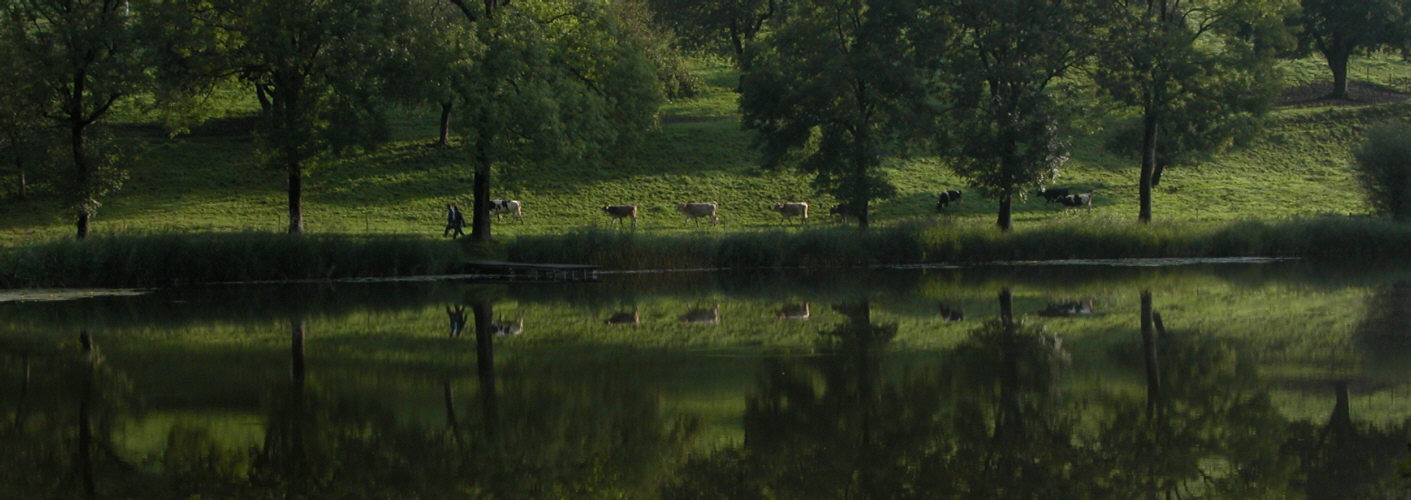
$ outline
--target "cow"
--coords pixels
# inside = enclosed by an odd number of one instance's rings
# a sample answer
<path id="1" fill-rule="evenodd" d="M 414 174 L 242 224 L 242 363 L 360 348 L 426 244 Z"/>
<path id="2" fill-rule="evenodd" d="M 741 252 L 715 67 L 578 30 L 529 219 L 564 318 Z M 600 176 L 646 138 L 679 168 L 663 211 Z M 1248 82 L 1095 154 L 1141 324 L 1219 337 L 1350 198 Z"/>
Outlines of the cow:
<path id="1" fill-rule="evenodd" d="M 1074 210 L 1085 207 L 1090 213 L 1092 204 L 1092 193 L 1082 193 L 1080 194 L 1070 194 L 1057 199 L 1058 203 L 1062 204 L 1069 210 Z"/>
<path id="2" fill-rule="evenodd" d="M 640 318 L 639 311 L 635 308 L 630 312 L 617 312 L 604 321 L 604 324 L 609 325 L 630 325 L 635 326 L 640 324 Z"/>
<path id="3" fill-rule="evenodd" d="M 785 202 L 774 204 L 772 210 L 781 214 L 781 219 L 786 219 L 789 217 L 800 217 L 803 223 L 807 223 L 808 219 L 808 210 L 809 206 L 807 202 Z"/>
<path id="4" fill-rule="evenodd" d="M 936 207 L 936 211 L 939 213 L 943 211 L 952 203 L 960 203 L 962 200 L 962 191 L 958 190 L 948 190 L 938 194 L 938 201 Z"/>
<path id="5" fill-rule="evenodd" d="M 847 203 L 840 203 L 830 208 L 829 211 L 830 216 L 834 217 L 840 221 L 843 221 L 851 217 L 856 219 L 856 215 L 852 209 L 851 205 Z"/>
<path id="6" fill-rule="evenodd" d="M 1069 189 L 1065 188 L 1042 188 L 1037 191 L 1037 195 L 1045 199 L 1047 203 L 1053 203 L 1064 197 L 1069 196 L 1071 193 Z"/>
<path id="7" fill-rule="evenodd" d="M 630 218 L 633 230 L 635 227 L 638 215 L 638 209 L 635 203 L 630 205 L 614 205 L 604 206 L 600 209 L 617 222 L 620 228 L 623 218 Z"/>
<path id="8" fill-rule="evenodd" d="M 679 316 L 678 318 L 681 322 L 691 324 L 719 324 L 719 304 L 717 303 L 711 308 L 694 308 Z"/>
<path id="9" fill-rule="evenodd" d="M 718 207 L 718 202 L 697 202 L 679 203 L 676 209 L 685 215 L 687 221 L 694 220 L 699 224 L 698 217 L 709 217 L 712 224 L 716 224 L 718 221 L 717 211 Z"/>
<path id="10" fill-rule="evenodd" d="M 521 202 L 517 200 L 490 200 L 489 207 L 489 214 L 495 216 L 498 221 L 502 214 L 510 214 L 517 218 L 520 222 L 523 222 L 521 210 Z"/>
<path id="11" fill-rule="evenodd" d="M 496 337 L 503 337 L 519 335 L 523 332 L 523 316 L 519 316 L 517 320 L 513 321 L 493 321 L 490 326 L 492 334 Z"/>
<path id="12" fill-rule="evenodd" d="M 1061 317 L 1086 316 L 1094 314 L 1092 298 L 1054 303 L 1048 304 L 1044 309 L 1037 312 L 1038 316 L 1051 317 Z"/>
<path id="13" fill-rule="evenodd" d="M 786 305 L 779 309 L 776 315 L 779 319 L 794 320 L 807 320 L 811 317 L 809 303 L 806 302 L 801 304 L 792 304 Z"/>
<path id="14" fill-rule="evenodd" d="M 964 313 L 961 307 L 942 302 L 943 303 L 938 304 L 938 311 L 942 320 L 949 322 L 955 322 L 964 320 Z"/>

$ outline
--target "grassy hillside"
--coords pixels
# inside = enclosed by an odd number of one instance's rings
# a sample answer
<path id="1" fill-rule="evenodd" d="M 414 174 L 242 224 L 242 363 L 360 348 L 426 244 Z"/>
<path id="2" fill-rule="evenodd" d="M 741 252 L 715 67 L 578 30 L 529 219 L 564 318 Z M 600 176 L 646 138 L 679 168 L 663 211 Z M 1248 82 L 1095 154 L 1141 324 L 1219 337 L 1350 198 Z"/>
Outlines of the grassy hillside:
<path id="1" fill-rule="evenodd" d="M 812 201 L 817 222 L 826 223 L 831 198 L 814 194 L 807 177 L 791 171 L 761 171 L 751 146 L 752 134 L 740 129 L 733 91 L 737 75 L 721 63 L 701 62 L 699 68 L 710 86 L 702 97 L 671 103 L 663 111 L 659 129 L 638 154 L 591 167 L 560 165 L 516 166 L 498 174 L 494 196 L 523 200 L 525 223 L 498 222 L 496 236 L 560 233 L 609 223 L 596 208 L 606 204 L 637 203 L 642 207 L 641 231 L 721 231 L 779 227 L 779 217 L 766 209 L 777 200 Z M 1197 165 L 1171 167 L 1154 199 L 1155 221 L 1222 221 L 1247 218 L 1276 219 L 1323 214 L 1360 214 L 1368 210 L 1348 169 L 1351 153 L 1366 125 L 1411 114 L 1411 106 L 1387 89 L 1411 90 L 1411 64 L 1387 57 L 1355 60 L 1351 75 L 1367 89 L 1383 89 L 1363 103 L 1333 105 L 1303 101 L 1279 107 L 1262 134 L 1249 145 L 1208 158 Z M 231 115 L 174 138 L 136 117 L 114 127 L 127 150 L 139 153 L 123 190 L 105 199 L 93 227 L 95 234 L 130 232 L 282 231 L 286 224 L 283 174 L 256 166 L 246 118 L 253 106 L 234 91 L 222 101 Z M 460 151 L 431 146 L 435 131 L 435 108 L 401 112 L 394 127 L 394 140 L 379 149 L 328 159 L 311 168 L 305 184 L 305 228 L 313 233 L 408 234 L 439 236 L 443 205 L 450 202 L 470 204 L 470 173 Z M 1117 156 L 1101 148 L 1119 126 L 1117 119 L 1085 124 L 1074 139 L 1075 150 L 1057 185 L 1091 190 L 1097 196 L 1092 214 L 1070 214 L 1030 198 L 1015 205 L 1016 228 L 1057 220 L 1126 224 L 1136 219 L 1136 159 Z M 888 169 L 900 195 L 874 204 L 880 225 L 944 219 L 956 225 L 991 225 L 996 204 L 968 193 L 966 202 L 940 217 L 933 213 L 935 191 L 966 187 L 936 158 L 896 160 Z M 26 201 L 17 201 L 9 179 L 0 190 L 0 244 L 11 245 L 69 236 L 72 230 L 69 213 L 41 188 Z M 720 201 L 722 225 L 701 230 L 686 224 L 672 209 L 677 201 Z M 1318 60 L 1289 63 L 1288 84 L 1308 90 L 1327 78 Z M 124 116 L 143 116 L 134 106 Z"/>

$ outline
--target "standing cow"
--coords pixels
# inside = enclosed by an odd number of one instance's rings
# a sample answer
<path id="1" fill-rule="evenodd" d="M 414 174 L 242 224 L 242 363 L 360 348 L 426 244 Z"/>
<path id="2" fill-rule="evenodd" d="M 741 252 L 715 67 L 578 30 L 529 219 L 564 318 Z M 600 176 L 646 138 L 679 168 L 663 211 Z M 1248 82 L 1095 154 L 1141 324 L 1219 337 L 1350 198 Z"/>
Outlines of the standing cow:
<path id="1" fill-rule="evenodd" d="M 1080 194 L 1071 194 L 1058 198 L 1057 202 L 1065 206 L 1067 211 L 1075 211 L 1079 208 L 1086 208 L 1090 213 L 1092 205 L 1092 193 L 1082 193 Z"/>
<path id="2" fill-rule="evenodd" d="M 790 217 L 800 217 L 803 223 L 807 224 L 808 218 L 808 210 L 809 206 L 807 202 L 786 202 L 774 204 L 772 210 L 781 214 L 782 221 Z"/>
<path id="3" fill-rule="evenodd" d="M 619 227 L 621 227 L 622 219 L 627 218 L 631 218 L 631 227 L 635 230 L 636 223 L 638 215 L 638 209 L 635 203 L 630 205 L 615 205 L 603 206 L 601 210 L 617 222 Z"/>
<path id="4" fill-rule="evenodd" d="M 511 214 L 522 223 L 523 221 L 521 210 L 521 202 L 517 200 L 490 200 L 489 207 L 489 214 L 495 216 L 498 221 L 502 214 Z"/>
<path id="5" fill-rule="evenodd" d="M 1053 203 L 1057 202 L 1062 198 L 1069 196 L 1072 192 L 1066 188 L 1042 188 L 1037 191 L 1037 195 L 1045 199 L 1047 203 Z"/>
<path id="6" fill-rule="evenodd" d="M 703 217 L 709 217 L 712 224 L 716 224 L 718 220 L 717 212 L 718 208 L 718 203 L 713 201 L 711 202 L 698 202 L 678 203 L 677 210 L 685 215 L 688 221 L 694 220 L 699 224 L 698 218 Z"/>
<path id="7" fill-rule="evenodd" d="M 943 211 L 952 203 L 960 203 L 962 200 L 962 191 L 958 190 L 948 190 L 939 194 L 936 209 L 938 213 Z"/>

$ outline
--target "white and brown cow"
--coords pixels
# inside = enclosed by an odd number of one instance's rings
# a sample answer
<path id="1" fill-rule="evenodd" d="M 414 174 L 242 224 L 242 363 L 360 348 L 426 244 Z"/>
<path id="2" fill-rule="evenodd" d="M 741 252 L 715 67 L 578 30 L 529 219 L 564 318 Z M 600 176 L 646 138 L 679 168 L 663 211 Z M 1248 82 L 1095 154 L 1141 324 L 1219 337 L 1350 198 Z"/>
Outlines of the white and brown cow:
<path id="1" fill-rule="evenodd" d="M 803 223 L 807 223 L 808 219 L 808 210 L 809 206 L 807 202 L 785 202 L 774 204 L 772 210 L 781 214 L 781 218 L 786 221 L 788 217 L 800 217 Z"/>
<path id="2" fill-rule="evenodd" d="M 677 210 L 685 215 L 688 221 L 693 220 L 699 223 L 698 217 L 709 217 L 712 224 L 718 223 L 718 218 L 717 214 L 718 206 L 718 202 L 698 202 L 678 203 Z"/>
<path id="3" fill-rule="evenodd" d="M 604 206 L 600 209 L 617 222 L 620 228 L 623 218 L 630 218 L 633 230 L 635 227 L 638 215 L 638 208 L 636 204 L 628 205 L 612 205 Z"/>
<path id="4" fill-rule="evenodd" d="M 777 311 L 776 316 L 781 319 L 796 320 L 806 320 L 810 318 L 810 306 L 808 302 L 800 304 L 787 304 Z"/>
<path id="5" fill-rule="evenodd" d="M 710 309 L 699 307 L 693 308 L 678 317 L 679 321 L 689 324 L 718 324 L 720 320 L 719 313 L 719 304 L 715 303 Z"/>
<path id="6" fill-rule="evenodd" d="M 520 335 L 523 331 L 524 325 L 524 317 L 520 316 L 514 321 L 507 321 L 501 320 L 492 322 L 490 326 L 493 336 L 498 337 L 503 337 Z"/>
<path id="7" fill-rule="evenodd" d="M 490 200 L 489 205 L 489 214 L 495 216 L 497 221 L 502 214 L 511 214 L 522 223 L 523 221 L 521 210 L 521 202 L 517 200 Z"/>

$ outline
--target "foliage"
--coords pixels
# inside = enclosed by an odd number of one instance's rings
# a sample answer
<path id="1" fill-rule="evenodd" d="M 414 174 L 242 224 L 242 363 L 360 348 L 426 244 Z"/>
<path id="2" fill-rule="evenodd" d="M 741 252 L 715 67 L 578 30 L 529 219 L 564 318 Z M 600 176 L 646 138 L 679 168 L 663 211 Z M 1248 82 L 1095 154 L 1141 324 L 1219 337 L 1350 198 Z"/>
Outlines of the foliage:
<path id="1" fill-rule="evenodd" d="M 914 53 L 906 37 L 915 12 L 909 2 L 821 1 L 794 3 L 787 22 L 758 44 L 749 57 L 752 62 L 741 81 L 743 92 L 740 103 L 745 127 L 758 132 L 766 167 L 793 164 L 814 176 L 814 188 L 849 203 L 862 228 L 869 226 L 870 202 L 895 195 L 896 191 L 881 169 L 884 159 L 899 153 L 897 145 L 923 137 L 932 103 L 928 100 L 922 73 L 906 55 Z"/>
<path id="2" fill-rule="evenodd" d="M 69 170 L 63 175 L 59 191 L 74 214 L 77 237 L 82 239 L 88 236 L 89 221 L 101 203 L 97 200 L 122 185 L 122 159 L 102 149 L 101 141 L 91 140 L 93 125 L 106 118 L 114 104 L 141 89 L 147 76 L 128 3 L 109 0 L 25 0 L 6 3 L 0 15 L 0 46 L 6 46 L 7 65 L 21 83 L 9 91 L 20 94 L 9 104 L 18 104 L 16 111 L 22 119 L 44 116 L 56 127 L 48 130 L 67 142 Z"/>
<path id="3" fill-rule="evenodd" d="M 1069 159 L 1064 105 L 1051 95 L 1049 86 L 1086 60 L 1091 50 L 1093 21 L 1085 3 L 1040 3 L 1021 1 L 974 0 L 944 3 L 950 7 L 934 17 L 942 23 L 953 23 L 960 32 L 951 52 L 936 55 L 936 60 L 945 62 L 940 74 L 949 75 L 944 84 L 954 102 L 941 128 L 955 147 L 953 169 L 984 194 L 999 199 L 998 225 L 1003 231 L 1011 228 L 1011 202 L 1027 189 L 1053 182 L 1061 165 Z"/>
<path id="4" fill-rule="evenodd" d="M 1217 128 L 1195 120 L 1221 120 L 1232 115 L 1256 112 L 1272 97 L 1277 78 L 1270 78 L 1271 53 L 1257 49 L 1252 41 L 1238 35 L 1248 26 L 1279 22 L 1284 0 L 1261 0 L 1169 2 L 1152 0 L 1108 1 L 1106 11 L 1104 50 L 1100 51 L 1094 76 L 1101 94 L 1140 111 L 1143 123 L 1138 221 L 1150 222 L 1152 190 L 1158 157 L 1158 137 L 1174 117 L 1184 117 L 1185 123 L 1177 121 L 1172 131 L 1188 128 L 1198 131 Z M 1256 95 L 1250 100 L 1225 100 L 1232 95 Z"/>
<path id="5" fill-rule="evenodd" d="M 704 2 L 693 0 L 646 0 L 656 17 L 673 30 L 688 49 L 729 54 L 739 69 L 746 69 L 749 64 L 747 49 L 759 37 L 766 33 L 770 27 L 787 21 L 789 9 L 794 0 L 727 0 Z"/>
<path id="6" fill-rule="evenodd" d="M 1293 18 L 1299 29 L 1300 47 L 1304 53 L 1314 49 L 1322 54 L 1334 78 L 1333 87 L 1328 97 L 1348 99 L 1348 62 L 1352 55 L 1385 46 L 1395 46 L 1411 38 L 1411 17 L 1411 3 L 1404 0 L 1301 0 L 1301 8 Z"/>
<path id="7" fill-rule="evenodd" d="M 465 72 L 457 77 L 457 93 L 466 110 L 461 114 L 464 145 L 472 163 L 474 206 L 470 239 L 483 242 L 491 240 L 489 207 L 492 169 L 541 165 L 549 162 L 607 158 L 637 144 L 652 124 L 662 98 L 654 70 L 640 46 L 642 40 L 626 35 L 619 21 L 607 15 L 602 4 L 545 0 L 511 5 L 507 2 L 488 1 L 481 11 L 456 1 L 470 25 L 468 32 L 473 42 Z"/>
<path id="8" fill-rule="evenodd" d="M 1357 174 L 1372 206 L 1379 212 L 1390 215 L 1398 221 L 1411 221 L 1411 123 L 1401 122 L 1392 122 L 1373 127 L 1367 131 L 1365 140 L 1355 154 Z"/>

